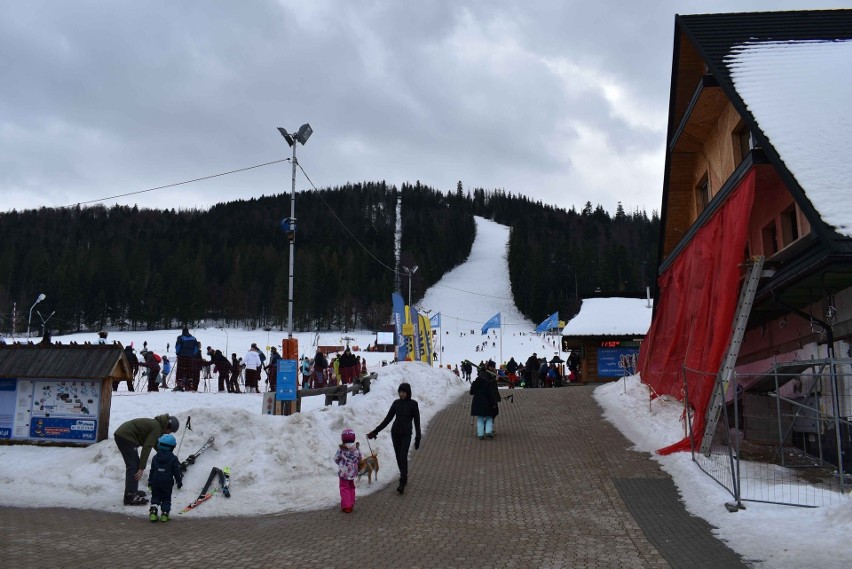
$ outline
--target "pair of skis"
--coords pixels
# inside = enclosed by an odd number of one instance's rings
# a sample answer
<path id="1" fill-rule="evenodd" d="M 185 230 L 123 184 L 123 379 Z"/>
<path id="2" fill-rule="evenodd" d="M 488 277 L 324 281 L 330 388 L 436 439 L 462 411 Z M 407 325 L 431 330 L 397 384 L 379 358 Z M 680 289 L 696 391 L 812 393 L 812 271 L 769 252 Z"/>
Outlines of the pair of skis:
<path id="1" fill-rule="evenodd" d="M 217 492 L 221 491 L 226 498 L 230 498 L 230 467 L 221 468 L 213 467 L 205 485 L 198 497 L 191 503 L 180 511 L 180 515 L 196 508 L 201 504 L 213 497 Z M 210 489 L 210 487 L 215 478 L 219 480 L 219 487 Z"/>
<path id="2" fill-rule="evenodd" d="M 182 471 L 186 471 L 189 465 L 194 464 L 197 458 L 203 453 L 210 448 L 214 446 L 214 436 L 210 436 L 209 438 L 198 451 L 188 456 L 185 460 L 180 463 L 180 467 Z"/>

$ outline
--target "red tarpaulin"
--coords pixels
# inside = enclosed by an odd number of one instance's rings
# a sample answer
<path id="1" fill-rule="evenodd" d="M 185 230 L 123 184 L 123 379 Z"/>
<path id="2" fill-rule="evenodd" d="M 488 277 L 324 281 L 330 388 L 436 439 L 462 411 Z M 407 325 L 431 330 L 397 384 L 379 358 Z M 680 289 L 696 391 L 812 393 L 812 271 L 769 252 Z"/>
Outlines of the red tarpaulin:
<path id="1" fill-rule="evenodd" d="M 749 219 L 754 197 L 756 171 L 752 169 L 744 178 L 713 217 L 699 229 L 685 248 L 658 280 L 659 304 L 648 334 L 641 346 L 639 361 L 642 382 L 648 385 L 656 395 L 668 395 L 683 400 L 682 366 L 706 372 L 698 381 L 689 383 L 689 400 L 695 406 L 692 425 L 696 445 L 700 444 L 704 430 L 706 413 L 718 369 L 729 344 L 734 314 L 738 300 L 741 271 L 748 231 Z M 660 455 L 690 449 L 689 437 L 657 451 Z"/>

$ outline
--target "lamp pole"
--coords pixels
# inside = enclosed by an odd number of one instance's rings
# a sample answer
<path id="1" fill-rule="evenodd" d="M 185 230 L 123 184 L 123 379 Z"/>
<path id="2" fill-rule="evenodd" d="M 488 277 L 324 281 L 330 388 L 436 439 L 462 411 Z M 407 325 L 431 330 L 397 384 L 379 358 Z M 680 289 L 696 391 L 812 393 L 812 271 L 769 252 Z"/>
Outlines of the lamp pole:
<path id="1" fill-rule="evenodd" d="M 405 271 L 409 278 L 408 302 L 408 306 L 411 306 L 411 295 L 412 279 L 413 275 L 417 270 L 419 266 L 415 265 L 411 268 L 407 267 L 402 267 Z"/>
<path id="2" fill-rule="evenodd" d="M 46 323 L 51 319 L 54 314 L 55 316 L 55 310 L 51 312 L 51 314 L 46 318 L 45 319 L 37 309 L 36 311 L 37 315 L 38 315 L 42 322 L 42 335 L 43 337 L 46 329 Z"/>
<path id="3" fill-rule="evenodd" d="M 40 293 L 37 298 L 29 310 L 28 326 L 27 331 L 27 337 L 29 340 L 30 336 L 31 320 L 33 308 L 42 301 L 46 298 L 46 294 Z"/>
<path id="4" fill-rule="evenodd" d="M 285 139 L 292 148 L 292 176 L 290 217 L 285 220 L 287 228 L 285 230 L 287 234 L 289 242 L 289 268 L 288 291 L 288 338 L 292 340 L 293 334 L 293 300 L 294 278 L 294 249 L 296 220 L 295 215 L 295 191 L 297 162 L 296 153 L 296 141 L 304 145 L 310 137 L 313 131 L 309 124 L 305 122 L 296 133 L 288 133 L 285 128 L 278 127 L 278 131 Z"/>

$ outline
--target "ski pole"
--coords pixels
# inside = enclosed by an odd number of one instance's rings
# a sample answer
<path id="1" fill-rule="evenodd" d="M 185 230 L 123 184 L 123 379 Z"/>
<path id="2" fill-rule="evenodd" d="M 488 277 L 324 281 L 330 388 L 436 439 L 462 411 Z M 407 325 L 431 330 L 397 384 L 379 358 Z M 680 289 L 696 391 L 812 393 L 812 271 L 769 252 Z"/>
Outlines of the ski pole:
<path id="1" fill-rule="evenodd" d="M 174 456 L 179 456 L 179 454 L 183 439 L 185 435 L 187 429 L 191 430 L 191 418 L 189 415 L 185 424 L 185 427 L 180 439 L 177 451 Z"/>

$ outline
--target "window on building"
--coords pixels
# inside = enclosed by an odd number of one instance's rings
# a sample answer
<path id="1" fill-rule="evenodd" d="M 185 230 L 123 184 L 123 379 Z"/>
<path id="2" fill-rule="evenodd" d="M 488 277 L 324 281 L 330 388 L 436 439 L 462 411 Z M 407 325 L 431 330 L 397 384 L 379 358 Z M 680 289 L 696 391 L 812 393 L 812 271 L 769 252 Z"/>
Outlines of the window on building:
<path id="1" fill-rule="evenodd" d="M 708 205 L 710 201 L 710 188 L 708 176 L 705 174 L 699 183 L 696 187 L 696 202 L 697 214 L 700 214 Z"/>
<path id="2" fill-rule="evenodd" d="M 738 164 L 745 158 L 754 147 L 752 134 L 741 120 L 738 125 L 734 130 L 733 134 L 734 140 L 734 150 L 736 162 Z"/>
<path id="3" fill-rule="evenodd" d="M 762 242 L 764 255 L 768 257 L 778 252 L 779 249 L 777 237 L 777 230 L 775 221 L 774 219 L 762 229 Z"/>
<path id="4" fill-rule="evenodd" d="M 797 213 L 795 204 L 790 206 L 782 212 L 779 219 L 780 223 L 781 239 L 781 248 L 785 247 L 795 241 L 799 238 L 799 232 L 797 220 Z"/>

